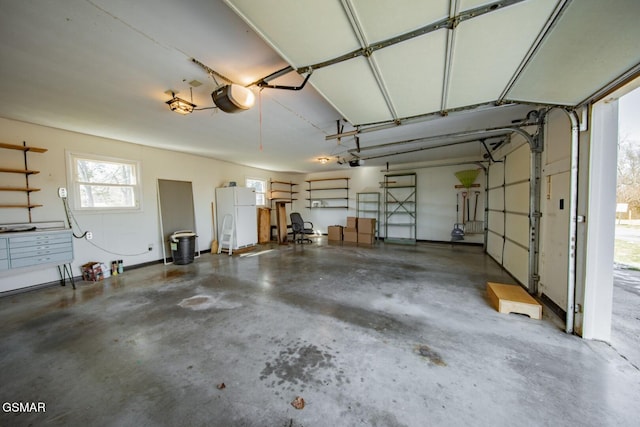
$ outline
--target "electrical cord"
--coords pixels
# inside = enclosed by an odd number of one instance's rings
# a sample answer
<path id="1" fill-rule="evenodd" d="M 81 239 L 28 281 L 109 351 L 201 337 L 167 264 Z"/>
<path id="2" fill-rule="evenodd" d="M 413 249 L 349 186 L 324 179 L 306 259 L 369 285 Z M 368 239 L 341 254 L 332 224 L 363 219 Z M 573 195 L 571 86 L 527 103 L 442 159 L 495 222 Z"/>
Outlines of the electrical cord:
<path id="1" fill-rule="evenodd" d="M 82 232 L 82 228 L 77 221 L 70 208 L 66 197 L 63 197 L 62 199 L 66 217 L 70 228 L 71 228 L 73 237 L 77 239 L 83 239 L 87 237 L 88 231 Z M 132 254 L 127 254 L 115 252 L 106 249 L 87 239 L 87 242 L 98 249 L 102 251 L 112 255 L 123 256 L 138 256 L 143 255 L 148 253 L 148 251 Z M 74 223 L 76 227 L 82 234 L 76 235 L 74 228 Z"/>
<path id="2" fill-rule="evenodd" d="M 72 216 L 73 218 L 75 223 L 78 228 L 81 229 L 81 228 L 77 223 L 77 221 L 75 221 L 75 218 L 69 208 L 66 197 L 62 197 L 63 204 L 65 212 L 65 215 L 70 228 L 71 228 L 73 237 L 77 239 L 81 239 L 85 238 L 88 232 L 86 231 L 82 234 L 78 236 L 73 229 L 73 224 L 71 220 Z"/>

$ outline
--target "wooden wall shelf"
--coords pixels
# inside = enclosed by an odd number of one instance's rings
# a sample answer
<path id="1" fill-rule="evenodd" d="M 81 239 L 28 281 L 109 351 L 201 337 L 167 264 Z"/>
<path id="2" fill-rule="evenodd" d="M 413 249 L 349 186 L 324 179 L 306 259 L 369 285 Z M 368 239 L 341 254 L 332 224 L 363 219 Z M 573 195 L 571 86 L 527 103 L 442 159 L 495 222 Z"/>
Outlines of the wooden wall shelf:
<path id="1" fill-rule="evenodd" d="M 309 197 L 305 199 L 308 201 L 308 208 L 326 209 L 330 208 L 339 209 L 348 209 L 349 201 L 349 178 L 345 177 L 337 177 L 335 178 L 326 178 L 307 180 L 309 188 L 305 191 L 309 192 Z M 318 206 L 314 206 L 314 201 L 341 201 L 346 199 L 346 206 L 342 205 L 337 206 L 333 205 Z M 317 183 L 320 182 L 334 182 L 328 186 L 313 187 L 313 183 Z M 321 195 L 318 197 L 313 196 L 314 192 Z M 339 183 L 344 180 L 344 185 L 340 187 Z"/>
<path id="2" fill-rule="evenodd" d="M 296 191 L 294 191 L 294 187 L 298 185 L 297 183 L 274 180 L 269 181 L 270 186 L 269 191 L 269 200 L 270 200 L 272 209 L 275 208 L 274 203 L 280 202 L 287 203 L 291 203 L 297 200 L 294 195 L 299 193 Z"/>
<path id="3" fill-rule="evenodd" d="M 34 147 L 24 145 L 20 145 L 10 144 L 0 142 L 0 148 L 9 149 L 11 149 L 23 151 L 30 151 L 38 153 L 43 153 L 47 151 L 49 151 L 48 150 L 44 148 Z"/>
<path id="4" fill-rule="evenodd" d="M 0 208 L 5 209 L 14 209 L 16 208 L 28 210 L 28 218 L 30 223 L 32 222 L 31 209 L 43 206 L 42 205 L 32 203 L 30 196 L 32 192 L 40 191 L 40 189 L 30 187 L 29 182 L 29 175 L 35 175 L 40 171 L 28 169 L 28 164 L 27 153 L 44 153 L 49 150 L 43 148 L 28 146 L 25 141 L 22 145 L 9 144 L 0 142 L 0 149 L 18 150 L 24 153 L 24 161 L 23 168 L 12 168 L 0 167 L 0 173 L 24 174 L 25 178 L 25 186 L 5 185 L 0 186 L 0 192 L 22 192 L 26 193 L 26 203 L 0 203 Z"/>

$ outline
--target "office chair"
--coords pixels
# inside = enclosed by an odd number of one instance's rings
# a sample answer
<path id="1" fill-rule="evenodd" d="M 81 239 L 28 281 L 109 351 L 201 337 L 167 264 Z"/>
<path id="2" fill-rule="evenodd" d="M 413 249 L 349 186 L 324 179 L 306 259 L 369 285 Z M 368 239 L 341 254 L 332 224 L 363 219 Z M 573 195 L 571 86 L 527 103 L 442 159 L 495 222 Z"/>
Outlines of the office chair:
<path id="1" fill-rule="evenodd" d="M 290 215 L 292 231 L 293 233 L 293 241 L 302 243 L 305 242 L 311 242 L 311 239 L 304 236 L 309 235 L 314 235 L 313 224 L 310 222 L 304 221 L 299 213 L 293 211 Z M 306 227 L 307 224 L 310 227 Z"/>

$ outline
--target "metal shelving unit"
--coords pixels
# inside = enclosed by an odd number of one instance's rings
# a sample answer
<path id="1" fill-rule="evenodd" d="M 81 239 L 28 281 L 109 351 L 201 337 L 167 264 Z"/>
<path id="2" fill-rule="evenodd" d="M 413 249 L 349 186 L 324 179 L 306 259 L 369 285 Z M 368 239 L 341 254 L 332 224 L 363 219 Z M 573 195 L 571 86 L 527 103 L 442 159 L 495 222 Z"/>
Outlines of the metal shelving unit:
<path id="1" fill-rule="evenodd" d="M 375 218 L 376 220 L 375 237 L 376 241 L 379 237 L 380 215 L 380 192 L 362 192 L 356 194 L 356 200 L 357 218 Z"/>
<path id="2" fill-rule="evenodd" d="M 417 214 L 417 181 L 415 173 L 401 173 L 385 175 L 383 185 L 385 197 L 384 205 L 385 213 L 384 217 L 385 221 L 385 242 L 393 243 L 412 244 L 416 244 Z"/>

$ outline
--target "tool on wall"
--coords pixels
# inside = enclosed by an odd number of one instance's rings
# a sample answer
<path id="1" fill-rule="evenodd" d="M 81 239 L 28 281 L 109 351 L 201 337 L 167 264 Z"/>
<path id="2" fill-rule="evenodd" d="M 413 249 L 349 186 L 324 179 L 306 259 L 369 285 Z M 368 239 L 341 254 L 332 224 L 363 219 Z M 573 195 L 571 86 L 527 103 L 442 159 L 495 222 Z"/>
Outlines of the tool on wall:
<path id="1" fill-rule="evenodd" d="M 456 188 L 462 188 L 466 190 L 462 192 L 463 204 L 462 221 L 464 228 L 465 234 L 473 234 L 482 233 L 484 230 L 484 221 L 477 221 L 478 198 L 480 193 L 479 191 L 470 192 L 472 187 L 480 187 L 480 184 L 474 184 L 481 170 L 482 169 L 474 169 L 455 172 L 455 176 L 459 179 L 460 185 L 456 185 Z M 475 193 L 474 213 L 472 221 L 471 217 L 471 211 L 472 195 Z"/>
<path id="2" fill-rule="evenodd" d="M 473 213 L 473 219 L 469 217 L 465 225 L 465 230 L 470 234 L 479 234 L 484 232 L 484 221 L 477 219 L 477 214 L 479 199 L 480 191 L 474 191 L 475 197 Z M 469 199 L 468 204 L 471 205 L 471 195 L 469 195 Z"/>
<path id="3" fill-rule="evenodd" d="M 467 221 L 467 219 L 465 217 L 465 210 L 468 212 L 467 198 L 468 192 L 464 191 L 466 192 L 462 192 L 462 198 L 463 202 L 462 207 L 462 222 L 464 225 Z"/>
<path id="4" fill-rule="evenodd" d="M 451 241 L 457 241 L 464 240 L 464 225 L 458 222 L 460 212 L 459 211 L 459 195 L 460 194 L 456 193 L 456 222 L 451 233 Z M 464 212 L 463 215 L 464 217 Z"/>
<path id="5" fill-rule="evenodd" d="M 212 235 L 212 241 L 210 251 L 211 254 L 217 254 L 218 252 L 218 242 L 216 237 L 217 231 L 216 223 L 215 218 L 215 206 L 213 202 L 211 203 L 212 221 L 212 228 L 213 226 Z"/>
<path id="6" fill-rule="evenodd" d="M 473 221 L 476 221 L 477 219 L 477 212 L 478 202 L 478 198 L 480 194 L 480 192 L 479 191 L 475 191 L 475 196 L 474 213 Z"/>

